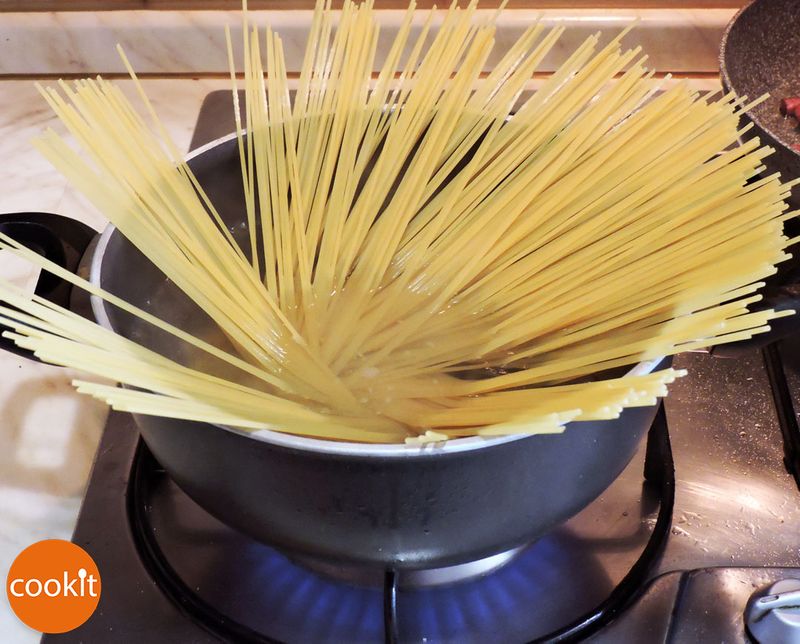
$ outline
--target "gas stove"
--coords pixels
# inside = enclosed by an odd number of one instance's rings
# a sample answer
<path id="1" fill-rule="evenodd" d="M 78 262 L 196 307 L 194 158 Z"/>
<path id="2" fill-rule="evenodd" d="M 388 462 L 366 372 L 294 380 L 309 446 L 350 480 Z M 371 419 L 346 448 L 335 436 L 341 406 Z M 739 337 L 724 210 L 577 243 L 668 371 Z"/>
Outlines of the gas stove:
<path id="1" fill-rule="evenodd" d="M 612 486 L 586 509 L 542 539 L 522 549 L 461 567 L 403 574 L 388 570 L 358 576 L 333 562 L 298 562 L 227 527 L 202 510 L 169 479 L 139 438 L 130 416 L 112 412 L 104 433 L 73 539 L 93 556 L 102 574 L 103 590 L 98 610 L 86 624 L 71 633 L 44 636 L 43 642 L 282 642 L 323 643 L 416 642 L 441 643 L 565 641 L 618 642 L 748 642 L 745 609 L 753 616 L 752 631 L 763 641 L 776 642 L 776 623 L 800 619 L 791 608 L 777 608 L 795 587 L 790 581 L 770 591 L 775 583 L 800 577 L 800 338 L 728 359 L 695 352 L 676 356 L 673 366 L 688 369 L 690 375 L 674 384 L 639 452 Z M 229 92 L 213 92 L 204 101 L 191 147 L 195 148 L 233 130 Z"/>

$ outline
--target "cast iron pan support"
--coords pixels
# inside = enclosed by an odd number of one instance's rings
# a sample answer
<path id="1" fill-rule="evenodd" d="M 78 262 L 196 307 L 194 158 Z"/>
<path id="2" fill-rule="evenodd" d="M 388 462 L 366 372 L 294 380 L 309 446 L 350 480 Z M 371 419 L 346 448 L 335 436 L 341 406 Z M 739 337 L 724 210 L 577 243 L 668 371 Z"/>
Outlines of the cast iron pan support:
<path id="1" fill-rule="evenodd" d="M 645 489 L 655 493 L 660 504 L 656 522 L 650 538 L 639 558 L 626 575 L 605 600 L 592 611 L 563 628 L 544 637 L 534 640 L 531 644 L 580 641 L 612 621 L 641 594 L 663 550 L 671 530 L 675 491 L 675 479 L 674 464 L 664 404 L 662 402 L 648 433 L 644 469 Z"/>
<path id="2" fill-rule="evenodd" d="M 779 350 L 779 345 L 771 344 L 763 349 L 762 353 L 783 438 L 784 444 L 784 464 L 787 471 L 794 479 L 796 484 L 800 490 L 800 426 L 790 392 Z"/>
<path id="3" fill-rule="evenodd" d="M 397 595 L 398 575 L 396 571 L 392 569 L 388 569 L 385 574 L 384 583 L 384 635 L 386 644 L 397 644 L 399 640 L 397 616 Z"/>
<path id="4" fill-rule="evenodd" d="M 637 561 L 604 602 L 588 613 L 562 628 L 543 637 L 532 640 L 530 644 L 574 642 L 585 638 L 613 620 L 640 594 L 662 552 L 672 525 L 675 483 L 673 458 L 664 408 L 662 403 L 648 434 L 644 469 L 645 487 L 656 494 L 660 504 L 657 520 L 649 541 Z M 389 569 L 385 576 L 384 597 L 385 638 L 387 644 L 397 644 L 397 574 Z"/>
<path id="5" fill-rule="evenodd" d="M 22 212 L 20 213 L 0 214 L 0 231 L 25 246 L 73 273 L 77 271 L 79 265 L 87 249 L 97 235 L 96 231 L 79 221 L 55 214 L 38 212 Z M 35 289 L 35 293 L 53 303 L 66 308 L 70 308 L 73 285 L 51 274 L 42 270 Z M 0 350 L 9 351 L 23 357 L 35 359 L 32 353 L 19 347 L 10 339 L 0 336 Z M 7 327 L 0 325 L 0 332 L 5 331 Z"/>

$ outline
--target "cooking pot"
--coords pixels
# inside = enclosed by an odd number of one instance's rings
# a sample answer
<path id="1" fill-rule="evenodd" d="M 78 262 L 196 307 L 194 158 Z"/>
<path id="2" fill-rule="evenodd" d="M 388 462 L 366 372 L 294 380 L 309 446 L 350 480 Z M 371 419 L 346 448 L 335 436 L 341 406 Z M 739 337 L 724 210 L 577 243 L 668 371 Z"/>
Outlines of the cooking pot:
<path id="1" fill-rule="evenodd" d="M 224 426 L 141 415 L 135 417 L 144 442 L 173 480 L 198 504 L 225 523 L 261 541 L 305 559 L 401 570 L 447 566 L 489 557 L 533 541 L 572 516 L 600 495 L 628 464 L 652 422 L 656 406 L 626 409 L 618 419 L 572 423 L 560 434 L 457 439 L 428 446 L 354 444 L 293 436 L 271 431 L 247 432 Z M 230 348 L 211 320 L 111 225 L 97 242 L 91 261 L 91 282 L 225 348 Z M 234 137 L 223 138 L 198 150 L 189 157 L 189 165 L 239 243 L 247 239 L 238 147 Z M 210 360 L 201 364 L 190 348 L 117 308 L 95 299 L 91 305 L 99 324 L 193 366 L 224 375 L 224 367 Z M 81 241 L 91 237 L 85 230 L 62 243 L 63 264 L 73 269 Z M 0 219 L 0 228 L 13 235 L 30 220 L 29 213 Z M 662 361 L 653 359 L 626 370 L 629 376 L 650 373 Z M 21 240 L 47 254 L 57 245 Z M 57 240 L 60 234 L 41 222 L 35 223 Z"/>

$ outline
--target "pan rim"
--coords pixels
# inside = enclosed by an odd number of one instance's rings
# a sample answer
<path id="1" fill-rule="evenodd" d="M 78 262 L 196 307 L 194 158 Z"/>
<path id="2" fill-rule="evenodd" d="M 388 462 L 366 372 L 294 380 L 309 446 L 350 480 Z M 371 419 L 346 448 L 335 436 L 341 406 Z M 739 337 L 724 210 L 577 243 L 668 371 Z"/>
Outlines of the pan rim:
<path id="1" fill-rule="evenodd" d="M 734 86 L 729 73 L 726 59 L 729 36 L 732 30 L 744 14 L 752 8 L 760 0 L 753 0 L 737 11 L 725 28 L 721 39 L 718 60 L 722 87 L 724 92 L 733 92 L 737 97 L 741 96 L 740 91 Z M 748 118 L 754 125 L 773 140 L 775 144 L 779 144 L 783 149 L 796 157 L 800 157 L 800 150 L 794 148 L 764 123 L 753 110 L 740 113 Z M 770 142 L 761 141 L 761 145 L 770 145 Z"/>

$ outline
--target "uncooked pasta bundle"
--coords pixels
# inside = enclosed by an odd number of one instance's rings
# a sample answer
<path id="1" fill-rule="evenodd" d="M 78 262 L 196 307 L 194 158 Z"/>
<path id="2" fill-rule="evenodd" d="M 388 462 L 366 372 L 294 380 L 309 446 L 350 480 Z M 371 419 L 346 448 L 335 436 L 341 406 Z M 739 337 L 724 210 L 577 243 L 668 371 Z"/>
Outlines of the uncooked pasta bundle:
<path id="1" fill-rule="evenodd" d="M 245 219 L 249 235 L 241 248 L 155 114 L 129 65 L 145 111 L 137 111 L 117 86 L 98 78 L 41 90 L 76 145 L 48 130 L 35 145 L 137 248 L 210 317 L 229 343 L 224 347 L 164 321 L 51 264 L 3 235 L 0 245 L 120 308 L 242 376 L 225 379 L 156 352 L 38 298 L 2 283 L 0 319 L 16 343 L 51 363 L 73 367 L 108 380 L 76 382 L 78 389 L 121 410 L 338 440 L 381 443 L 434 441 L 472 435 L 558 432 L 571 421 L 614 418 L 626 407 L 654 404 L 680 372 L 669 369 L 626 377 L 624 367 L 681 351 L 749 338 L 784 313 L 747 311 L 793 241 L 783 235 L 788 188 L 777 176 L 758 178 L 767 149 L 754 140 L 738 145 L 738 113 L 747 107 L 737 96 L 702 96 L 680 81 L 661 89 L 640 52 L 592 35 L 531 93 L 525 92 L 532 75 L 558 42 L 564 28 L 533 24 L 488 72 L 483 72 L 495 44 L 496 18 L 477 15 L 475 3 L 431 14 L 417 29 L 412 4 L 378 66 L 379 23 L 372 3 L 345 2 L 340 12 L 317 5 L 296 91 L 290 92 L 282 39 L 244 20 L 244 116 L 242 122 L 230 35 L 228 42 L 239 155 Z"/>

